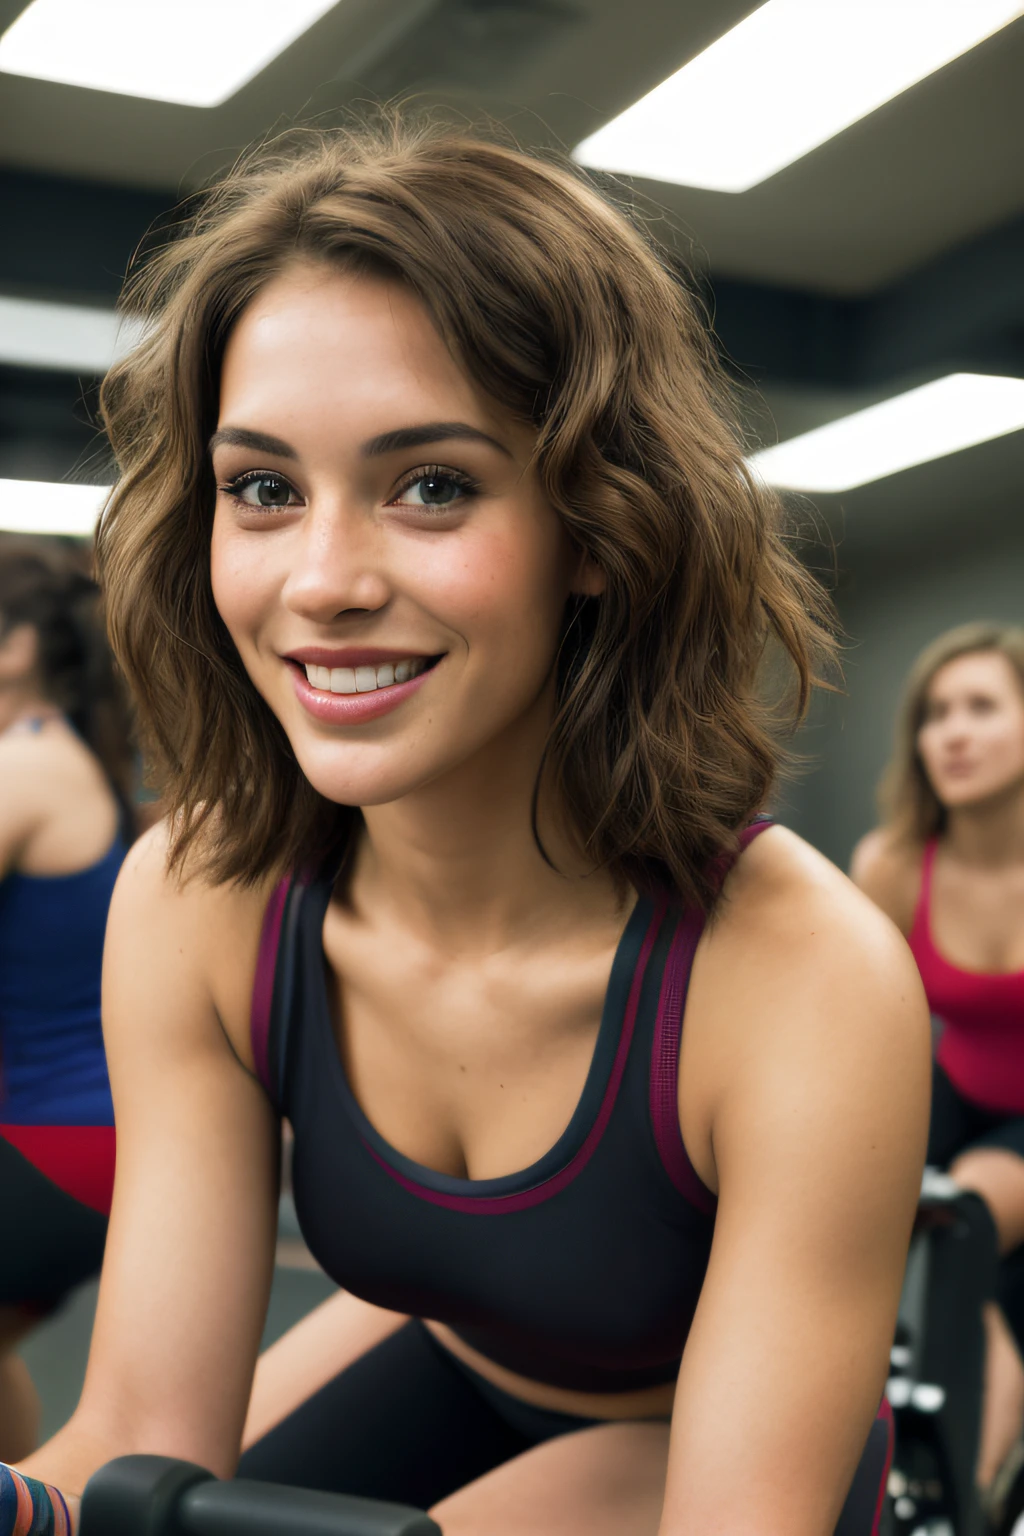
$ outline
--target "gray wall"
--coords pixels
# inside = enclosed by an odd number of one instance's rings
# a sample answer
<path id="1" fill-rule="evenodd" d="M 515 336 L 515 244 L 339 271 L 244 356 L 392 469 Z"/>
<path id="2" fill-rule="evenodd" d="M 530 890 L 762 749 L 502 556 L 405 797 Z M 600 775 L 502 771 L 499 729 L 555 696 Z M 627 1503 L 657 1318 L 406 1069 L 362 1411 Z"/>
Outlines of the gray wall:
<path id="1" fill-rule="evenodd" d="M 855 841 L 875 823 L 874 791 L 890 748 L 896 706 L 908 667 L 920 649 L 943 630 L 965 621 L 987 618 L 1024 623 L 1024 510 L 1009 529 L 984 529 L 957 549 L 947 547 L 929 561 L 927 540 L 919 541 L 917 558 L 887 560 L 882 552 L 846 574 L 836 598 L 848 638 L 844 663 L 846 696 L 820 700 L 798 746 L 812 759 L 807 771 L 779 794 L 778 815 L 845 869 Z"/>

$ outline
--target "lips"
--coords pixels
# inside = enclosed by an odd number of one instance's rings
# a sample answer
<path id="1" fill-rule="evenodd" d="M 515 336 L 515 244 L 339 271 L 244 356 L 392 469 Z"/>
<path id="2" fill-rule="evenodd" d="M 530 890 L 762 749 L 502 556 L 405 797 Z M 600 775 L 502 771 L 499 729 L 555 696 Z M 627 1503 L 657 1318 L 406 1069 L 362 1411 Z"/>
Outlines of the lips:
<path id="1" fill-rule="evenodd" d="M 307 713 L 322 723 L 338 726 L 355 726 L 378 719 L 398 708 L 416 694 L 444 658 L 413 658 L 396 652 L 397 661 L 360 662 L 358 666 L 337 664 L 328 667 L 326 661 L 308 659 L 312 653 L 305 651 L 287 658 L 297 699 Z M 340 654 L 350 658 L 367 652 L 328 652 L 320 650 L 315 655 L 327 657 L 336 664 Z M 411 670 L 414 663 L 420 667 L 419 671 L 399 681 L 395 675 L 405 662 Z M 349 675 L 356 686 L 349 689 Z M 327 687 L 319 686 L 323 677 Z M 389 672 L 394 681 L 387 681 Z"/>

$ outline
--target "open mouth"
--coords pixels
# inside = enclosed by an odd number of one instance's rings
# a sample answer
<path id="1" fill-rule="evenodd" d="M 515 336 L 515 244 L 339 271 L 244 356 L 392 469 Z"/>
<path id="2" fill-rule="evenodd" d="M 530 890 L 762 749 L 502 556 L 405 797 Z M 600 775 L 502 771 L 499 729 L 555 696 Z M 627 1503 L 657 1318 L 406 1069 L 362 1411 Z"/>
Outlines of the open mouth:
<path id="1" fill-rule="evenodd" d="M 301 664 L 310 686 L 320 692 L 345 695 L 373 693 L 408 682 L 434 667 L 442 656 L 426 657 L 421 656 L 375 666 L 341 667 L 330 668 L 309 663 Z"/>

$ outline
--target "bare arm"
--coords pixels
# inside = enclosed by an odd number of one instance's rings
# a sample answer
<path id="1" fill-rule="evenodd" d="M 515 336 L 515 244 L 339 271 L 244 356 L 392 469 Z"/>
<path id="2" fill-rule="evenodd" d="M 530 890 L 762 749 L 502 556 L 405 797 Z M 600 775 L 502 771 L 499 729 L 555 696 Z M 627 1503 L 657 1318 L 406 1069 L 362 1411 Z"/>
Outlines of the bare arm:
<path id="1" fill-rule="evenodd" d="M 258 923 L 254 898 L 191 884 L 181 890 L 163 874 L 163 832 L 158 828 L 135 845 L 120 878 L 111 908 L 104 976 L 104 1019 L 118 1134 L 115 1197 L 86 1382 L 79 1407 L 65 1428 L 24 1464 L 26 1472 L 76 1496 L 96 1467 L 116 1455 L 146 1451 L 186 1458 L 228 1475 L 236 1462 L 272 1270 L 277 1188 L 277 1127 L 262 1090 L 237 1054 L 243 1002 L 254 971 Z M 232 974 L 218 992 L 215 975 Z M 237 1031 L 234 1045 L 222 1020 Z"/>
<path id="2" fill-rule="evenodd" d="M 697 963 L 682 1071 L 683 1122 L 697 1132 L 691 1149 L 700 1174 L 719 1188 L 720 1201 L 709 1271 L 682 1364 L 661 1536 L 830 1536 L 881 1398 L 924 1152 L 928 1109 L 928 1021 L 916 970 L 897 936 L 839 875 L 783 833 L 772 833 L 747 855 L 750 866 Z M 704 1103 L 688 1104 L 687 1074 L 704 1085 Z"/>

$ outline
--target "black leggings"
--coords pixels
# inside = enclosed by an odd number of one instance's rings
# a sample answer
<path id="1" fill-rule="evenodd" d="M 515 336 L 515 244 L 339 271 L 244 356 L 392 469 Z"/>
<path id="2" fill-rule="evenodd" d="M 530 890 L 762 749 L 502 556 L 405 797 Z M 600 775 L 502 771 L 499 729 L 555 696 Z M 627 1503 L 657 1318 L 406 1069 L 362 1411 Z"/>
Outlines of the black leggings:
<path id="1" fill-rule="evenodd" d="M 927 1163 L 945 1170 L 962 1152 L 989 1149 L 1008 1151 L 1024 1159 L 1024 1117 L 996 1113 L 979 1106 L 958 1091 L 940 1065 L 935 1064 L 933 1071 L 933 1089 Z M 1017 1341 L 1018 1347 L 1024 1355 L 1024 1248 L 1022 1244 L 999 1262 L 995 1296 Z"/>
<path id="2" fill-rule="evenodd" d="M 0 1305 L 22 1307 L 43 1314 L 53 1309 L 78 1284 L 100 1272 L 107 1228 L 107 1218 L 71 1197 L 40 1172 L 23 1154 L 0 1136 L 0 1232 L 5 1236 L 0 1251 Z"/>
<path id="3" fill-rule="evenodd" d="M 406 1503 L 426 1510 L 472 1481 L 543 1441 L 603 1422 L 533 1407 L 497 1388 L 456 1360 L 420 1323 L 411 1321 L 350 1365 L 243 1455 L 237 1476 Z M 835 1536 L 872 1536 L 890 1451 L 889 1424 L 879 1418 L 874 1426 Z"/>

